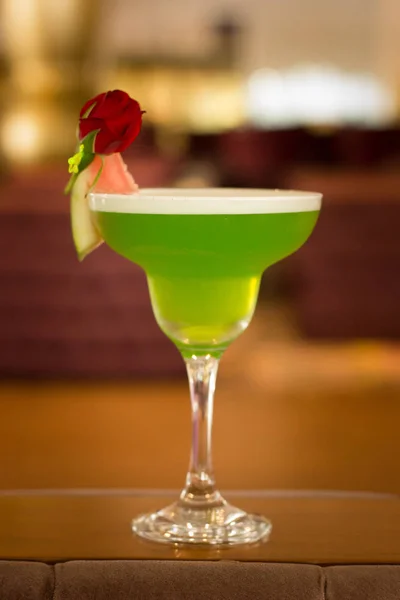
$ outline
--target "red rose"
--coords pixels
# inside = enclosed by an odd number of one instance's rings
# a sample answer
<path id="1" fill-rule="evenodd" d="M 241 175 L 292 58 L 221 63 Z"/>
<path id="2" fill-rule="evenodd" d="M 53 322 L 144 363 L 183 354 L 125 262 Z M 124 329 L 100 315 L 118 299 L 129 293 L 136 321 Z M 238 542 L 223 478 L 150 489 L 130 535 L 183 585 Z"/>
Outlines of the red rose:
<path id="1" fill-rule="evenodd" d="M 91 132 L 99 130 L 95 138 L 94 147 L 94 152 L 100 154 L 110 154 L 123 151 L 132 143 L 140 132 L 142 121 L 142 111 L 138 102 L 121 90 L 116 90 L 100 94 L 87 102 L 81 109 L 79 123 L 79 137 L 80 141 Z"/>

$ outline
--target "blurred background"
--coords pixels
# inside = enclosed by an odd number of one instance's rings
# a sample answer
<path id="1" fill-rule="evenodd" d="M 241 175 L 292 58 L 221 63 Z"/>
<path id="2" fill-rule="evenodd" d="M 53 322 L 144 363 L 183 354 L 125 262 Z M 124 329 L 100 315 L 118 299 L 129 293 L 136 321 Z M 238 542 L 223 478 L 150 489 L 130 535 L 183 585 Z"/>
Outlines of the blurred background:
<path id="1" fill-rule="evenodd" d="M 315 190 L 325 194 L 319 224 L 305 248 L 266 272 L 255 317 L 249 329 L 227 352 L 222 362 L 216 402 L 215 461 L 220 485 L 227 488 L 308 488 L 400 492 L 398 424 L 400 416 L 400 3 L 396 0 L 247 0 L 149 0 L 142 2 L 123 0 L 1 0 L 0 52 L 0 488 L 115 487 L 180 487 L 187 464 L 189 445 L 189 404 L 183 364 L 175 348 L 158 330 L 151 311 L 144 273 L 103 247 L 78 265 L 70 235 L 68 199 L 61 193 L 68 178 L 66 160 L 74 151 L 77 116 L 84 100 L 107 89 L 122 88 L 139 100 L 146 112 L 143 130 L 124 158 L 141 187 L 191 186 L 265 187 Z"/>

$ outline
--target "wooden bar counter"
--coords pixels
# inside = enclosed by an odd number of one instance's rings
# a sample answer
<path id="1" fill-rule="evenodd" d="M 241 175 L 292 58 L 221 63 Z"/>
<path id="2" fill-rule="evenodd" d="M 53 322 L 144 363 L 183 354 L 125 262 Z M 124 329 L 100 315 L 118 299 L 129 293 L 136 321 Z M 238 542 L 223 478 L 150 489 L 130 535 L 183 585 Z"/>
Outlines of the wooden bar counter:
<path id="1" fill-rule="evenodd" d="M 41 492 L 16 494 L 2 492 L 0 498 L 0 559 L 45 561 L 50 563 L 78 559 L 176 559 L 199 560 L 232 560 L 327 564 L 400 564 L 400 500 L 396 496 L 365 494 L 277 494 L 259 493 L 249 497 L 245 492 L 228 498 L 245 509 L 267 515 L 273 521 L 273 530 L 269 541 L 255 545 L 227 548 L 217 547 L 210 550 L 185 546 L 170 546 L 142 541 L 131 533 L 130 524 L 131 518 L 141 512 L 157 509 L 174 499 L 172 495 L 156 493 L 146 495 L 133 491 L 107 492 L 70 492 L 61 490 L 44 496 Z"/>

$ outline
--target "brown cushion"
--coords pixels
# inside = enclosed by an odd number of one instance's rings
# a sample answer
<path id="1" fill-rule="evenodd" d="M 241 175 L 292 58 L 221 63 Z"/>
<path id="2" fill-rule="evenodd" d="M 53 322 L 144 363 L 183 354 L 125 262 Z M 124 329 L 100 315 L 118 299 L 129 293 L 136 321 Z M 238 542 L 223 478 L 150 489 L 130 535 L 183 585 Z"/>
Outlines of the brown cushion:
<path id="1" fill-rule="evenodd" d="M 151 307 L 145 274 L 141 269 L 111 251 L 104 245 L 80 265 L 74 253 L 68 215 L 48 213 L 0 214 L 0 377 L 115 377 L 184 375 L 184 365 L 178 351 L 157 325 Z"/>
<path id="2" fill-rule="evenodd" d="M 52 600 L 54 587 L 54 571 L 52 567 L 41 563 L 17 561 L 19 562 L 0 561 L 0 600 Z"/>
<path id="3" fill-rule="evenodd" d="M 330 567 L 325 569 L 326 586 L 326 600 L 399 600 L 400 596 L 400 566 L 383 566 L 338 566 Z"/>
<path id="4" fill-rule="evenodd" d="M 40 563 L 17 561 L 0 561 L 0 600 L 149 600 L 153 598 L 159 600 L 273 600 L 398 600 L 400 596 L 400 566 L 337 566 L 324 568 L 311 565 L 256 563 L 229 561 L 202 562 L 198 561 L 73 561 L 52 566 Z"/>
<path id="5" fill-rule="evenodd" d="M 57 583 L 54 600 L 152 600 L 254 600 L 258 599 L 273 600 L 322 600 L 323 586 L 322 571 L 318 566 L 304 565 L 233 562 L 151 561 L 75 561 L 56 565 L 56 579 Z"/>

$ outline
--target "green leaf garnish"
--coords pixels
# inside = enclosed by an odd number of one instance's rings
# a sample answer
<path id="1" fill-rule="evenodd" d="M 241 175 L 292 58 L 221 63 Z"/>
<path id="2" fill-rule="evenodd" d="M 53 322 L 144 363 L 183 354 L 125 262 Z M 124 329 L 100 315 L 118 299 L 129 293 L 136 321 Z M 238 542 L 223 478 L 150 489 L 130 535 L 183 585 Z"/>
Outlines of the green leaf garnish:
<path id="1" fill-rule="evenodd" d="M 95 155 L 94 148 L 96 136 L 100 130 L 96 130 L 91 132 L 82 140 L 77 149 L 77 151 L 73 156 L 68 159 L 68 170 L 71 176 L 64 190 L 64 194 L 69 194 L 78 176 L 83 170 L 89 166 L 94 159 Z M 101 170 L 100 171 L 99 175 L 100 177 Z"/>

